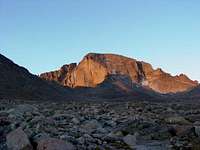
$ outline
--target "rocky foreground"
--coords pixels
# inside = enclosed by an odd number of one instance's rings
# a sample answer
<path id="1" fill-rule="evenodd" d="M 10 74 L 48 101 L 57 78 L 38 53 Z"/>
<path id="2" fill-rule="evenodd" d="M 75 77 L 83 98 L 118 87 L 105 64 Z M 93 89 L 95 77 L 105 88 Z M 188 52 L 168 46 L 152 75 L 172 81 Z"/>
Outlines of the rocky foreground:
<path id="1" fill-rule="evenodd" d="M 68 102 L 62 103 L 40 102 L 30 102 L 1 100 L 0 105 L 0 149 L 3 150 L 11 149 L 16 150 L 74 150 L 78 149 L 89 150 L 114 150 L 119 149 L 158 150 L 166 150 L 170 149 L 181 150 L 188 150 L 192 149 L 196 150 L 200 149 L 200 104 L 172 103 L 134 102 L 114 102 L 110 103 L 106 102 L 99 103 L 91 102 Z"/>

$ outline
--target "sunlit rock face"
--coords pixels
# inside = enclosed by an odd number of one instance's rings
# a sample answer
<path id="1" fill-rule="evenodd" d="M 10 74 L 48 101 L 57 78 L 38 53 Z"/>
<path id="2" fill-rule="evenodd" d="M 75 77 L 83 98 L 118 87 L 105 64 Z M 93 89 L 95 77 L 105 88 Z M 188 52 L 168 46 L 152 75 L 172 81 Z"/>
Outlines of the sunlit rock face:
<path id="1" fill-rule="evenodd" d="M 46 73 L 40 75 L 40 77 L 48 80 L 52 80 L 57 82 L 65 86 L 73 87 L 73 82 L 71 80 L 73 79 L 72 74 L 73 70 L 76 68 L 77 64 L 76 63 L 72 63 L 68 65 L 63 65 L 60 69 L 60 70 L 50 72 Z"/>
<path id="2" fill-rule="evenodd" d="M 164 93 L 173 93 L 185 91 L 189 90 L 198 85 L 199 84 L 195 81 L 190 80 L 187 76 L 182 74 L 178 76 L 171 76 L 170 74 L 166 73 L 161 69 L 154 70 L 151 64 L 141 61 L 119 55 L 111 54 L 104 54 L 88 53 L 78 65 L 75 64 L 65 65 L 59 70 L 41 74 L 40 77 L 47 80 L 52 80 L 57 82 L 65 86 L 72 87 L 72 88 L 79 87 L 95 87 L 100 84 L 110 75 L 124 75 L 130 77 L 132 82 L 144 87 L 152 89 L 157 92 Z"/>

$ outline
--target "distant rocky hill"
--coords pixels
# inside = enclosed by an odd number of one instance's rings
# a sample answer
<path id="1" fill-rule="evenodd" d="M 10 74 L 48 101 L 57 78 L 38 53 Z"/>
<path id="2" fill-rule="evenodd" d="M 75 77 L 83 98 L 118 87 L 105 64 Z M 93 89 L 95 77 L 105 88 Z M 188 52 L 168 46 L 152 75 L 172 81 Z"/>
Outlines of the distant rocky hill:
<path id="1" fill-rule="evenodd" d="M 9 98 L 13 99 L 40 100 L 62 100 L 71 99 L 71 89 L 65 88 L 57 84 L 47 81 L 43 80 L 37 76 L 36 75 L 32 75 L 28 70 L 12 62 L 12 61 L 0 54 L 0 98 L 9 99 Z"/>
<path id="2" fill-rule="evenodd" d="M 119 55 L 111 54 L 104 54 L 88 53 L 78 65 L 74 63 L 67 65 L 65 65 L 58 70 L 41 74 L 40 77 L 43 79 L 48 80 L 55 81 L 60 84 L 65 86 L 74 88 L 79 87 L 89 87 L 93 88 L 96 87 L 105 81 L 108 77 L 113 75 L 118 76 L 125 76 L 129 78 L 131 83 L 140 86 L 144 87 L 146 89 L 150 89 L 157 92 L 164 94 L 169 93 L 174 93 L 186 91 L 190 90 L 198 85 L 198 81 L 193 81 L 183 74 L 177 76 L 173 76 L 168 73 L 164 72 L 162 69 L 158 69 L 154 70 L 152 66 L 148 63 L 140 61 Z M 126 90 L 130 91 L 132 89 L 126 86 Z M 118 81 L 119 86 L 120 85 L 120 81 Z"/>

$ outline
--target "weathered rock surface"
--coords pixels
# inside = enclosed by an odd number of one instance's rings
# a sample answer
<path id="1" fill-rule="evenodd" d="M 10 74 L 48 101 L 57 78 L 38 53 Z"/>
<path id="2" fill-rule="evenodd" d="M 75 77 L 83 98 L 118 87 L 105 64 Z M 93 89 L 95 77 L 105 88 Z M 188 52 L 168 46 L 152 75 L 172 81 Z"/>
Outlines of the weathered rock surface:
<path id="1" fill-rule="evenodd" d="M 52 80 L 57 82 L 65 86 L 74 87 L 95 87 L 103 82 L 110 75 L 124 75 L 129 77 L 133 83 L 139 84 L 141 86 L 150 88 L 157 92 L 164 93 L 174 93 L 179 92 L 186 91 L 198 85 L 199 84 L 195 81 L 190 80 L 187 76 L 182 74 L 178 76 L 171 76 L 170 74 L 166 73 L 160 69 L 154 70 L 150 64 L 123 56 L 111 54 L 100 54 L 90 53 L 85 56 L 81 62 L 76 66 L 76 64 L 72 64 L 63 66 L 60 70 L 41 74 L 40 77 L 47 80 Z"/>
<path id="2" fill-rule="evenodd" d="M 32 145 L 31 145 L 29 140 L 27 136 L 21 128 L 18 128 L 7 135 L 7 143 L 8 149 L 13 150 L 31 150 L 33 149 Z"/>
<path id="3" fill-rule="evenodd" d="M 130 148 L 134 149 L 136 145 L 136 136 L 135 135 L 131 135 L 129 134 L 123 138 L 123 140 L 126 144 L 130 146 Z"/>
<path id="4" fill-rule="evenodd" d="M 71 143 L 56 139 L 52 138 L 48 138 L 46 139 L 42 139 L 42 140 L 38 142 L 37 150 L 75 150 L 74 146 L 71 144 Z"/>
<path id="5" fill-rule="evenodd" d="M 173 124 L 186 124 L 186 125 L 191 123 L 184 118 L 185 117 L 177 116 L 172 116 L 174 117 L 169 117 L 165 119 L 166 123 Z"/>

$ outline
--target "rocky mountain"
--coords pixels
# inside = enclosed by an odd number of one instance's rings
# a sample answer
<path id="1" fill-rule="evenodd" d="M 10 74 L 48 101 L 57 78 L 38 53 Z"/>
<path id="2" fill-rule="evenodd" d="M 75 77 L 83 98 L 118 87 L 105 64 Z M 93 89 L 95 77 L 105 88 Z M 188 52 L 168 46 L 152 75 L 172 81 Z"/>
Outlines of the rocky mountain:
<path id="1" fill-rule="evenodd" d="M 100 101 L 105 100 L 125 100 L 123 101 L 130 100 L 154 100 L 160 98 L 160 95 L 150 90 L 137 85 L 137 84 L 133 83 L 130 77 L 125 75 L 118 75 L 111 74 L 107 76 L 103 82 L 99 84 L 94 87 L 88 87 L 76 86 L 76 88 L 70 88 L 74 86 L 65 87 L 54 82 L 44 80 L 35 75 L 31 74 L 28 70 L 16 64 L 4 56 L 0 54 L 0 99 L 9 99 L 32 100 L 50 100 L 54 101 L 61 100 L 79 100 L 77 101 L 86 100 L 96 100 Z M 50 75 L 50 80 L 62 82 L 66 78 L 66 74 L 70 80 L 72 74 L 69 74 L 71 72 L 77 67 L 76 64 L 69 64 L 71 65 L 66 65 L 62 67 L 60 71 L 52 72 L 51 77 Z"/>
<path id="2" fill-rule="evenodd" d="M 160 69 L 155 70 L 148 64 L 117 55 L 111 57 L 116 57 L 116 65 L 109 58 L 103 58 L 102 61 L 96 60 L 88 55 L 84 59 L 79 65 L 73 64 L 63 66 L 60 70 L 46 74 L 49 80 L 55 81 L 66 86 L 66 88 L 54 82 L 47 81 L 29 73 L 27 69 L 19 66 L 0 54 L 0 125 L 1 129 L 0 136 L 0 149 L 27 149 L 34 150 L 53 149 L 58 150 L 93 149 L 106 148 L 115 149 L 183 149 L 187 148 L 192 149 L 199 149 L 200 133 L 200 125 L 199 120 L 200 113 L 199 109 L 200 91 L 200 86 L 197 86 L 189 91 L 176 94 L 160 94 L 154 91 L 149 85 L 151 79 L 160 80 L 158 84 L 166 81 L 185 83 L 194 83 L 184 75 L 175 76 L 171 76 Z M 104 80 L 99 80 L 104 76 Z M 53 100 L 51 102 L 43 100 Z M 127 65 L 127 59 L 129 60 Z"/>
<path id="3" fill-rule="evenodd" d="M 112 76 L 125 76 L 129 78 L 131 83 L 132 84 L 164 94 L 169 93 L 174 93 L 186 91 L 190 90 L 198 85 L 198 81 L 193 81 L 183 74 L 177 76 L 173 76 L 165 72 L 161 69 L 155 69 L 148 63 L 119 55 L 111 54 L 104 54 L 88 53 L 78 65 L 74 63 L 67 65 L 62 66 L 59 70 L 50 72 L 44 73 L 40 75 L 41 78 L 47 80 L 55 81 L 58 83 L 67 87 L 77 88 L 78 87 L 92 87 L 92 88 L 96 87 L 105 81 L 106 81 L 107 77 Z M 126 87 L 125 89 L 129 91 L 133 88 Z M 119 80 L 117 85 L 123 85 Z"/>
<path id="4" fill-rule="evenodd" d="M 122 101 L 131 100 L 164 100 L 167 98 L 161 94 L 157 93 L 157 91 L 163 93 L 188 90 L 196 86 L 197 82 L 190 80 L 186 75 L 172 76 L 159 69 L 154 70 L 150 64 L 143 62 L 136 61 L 136 60 L 118 55 L 108 54 L 87 54 L 84 58 L 78 65 L 74 63 L 69 65 L 65 65 L 59 70 L 43 74 L 39 77 L 28 72 L 28 70 L 16 64 L 7 58 L 0 54 L 0 99 L 45 100 L 106 100 L 124 100 Z M 199 86 L 188 92 L 174 97 L 176 99 L 186 99 L 192 96 L 192 98 L 196 98 L 200 97 Z M 50 82 L 55 81 L 57 82 Z"/>
<path id="5" fill-rule="evenodd" d="M 7 99 L 12 98 L 10 99 L 15 99 L 40 100 L 58 100 L 71 99 L 70 97 L 71 89 L 65 88 L 57 84 L 43 80 L 37 76 L 36 75 L 32 75 L 28 70 L 20 66 L 19 66 L 7 58 L 0 54 L 0 97 L 1 99 L 5 98 Z"/>

